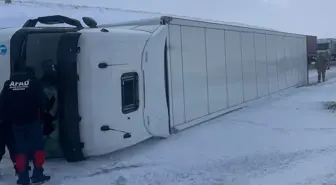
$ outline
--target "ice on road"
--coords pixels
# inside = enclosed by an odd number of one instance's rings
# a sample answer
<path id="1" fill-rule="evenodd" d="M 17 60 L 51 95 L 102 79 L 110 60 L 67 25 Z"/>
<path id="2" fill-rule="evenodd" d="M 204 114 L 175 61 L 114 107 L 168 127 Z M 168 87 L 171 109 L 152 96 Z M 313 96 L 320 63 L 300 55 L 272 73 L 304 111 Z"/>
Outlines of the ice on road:
<path id="1" fill-rule="evenodd" d="M 221 117 L 174 135 L 167 139 L 152 139 L 135 146 L 107 156 L 93 158 L 83 162 L 70 164 L 60 160 L 52 160 L 47 162 L 46 173 L 51 174 L 53 178 L 48 185 L 161 185 L 285 185 L 289 184 L 302 185 L 334 185 L 336 180 L 336 113 L 324 110 L 322 102 L 336 99 L 336 79 L 328 79 L 330 80 L 320 85 L 292 89 L 255 102 L 248 107 L 241 110 Z M 7 160 L 3 170 L 4 174 L 0 184 L 7 185 L 15 181 L 10 164 Z M 336 75 L 335 70 L 329 71 L 329 76 Z"/>

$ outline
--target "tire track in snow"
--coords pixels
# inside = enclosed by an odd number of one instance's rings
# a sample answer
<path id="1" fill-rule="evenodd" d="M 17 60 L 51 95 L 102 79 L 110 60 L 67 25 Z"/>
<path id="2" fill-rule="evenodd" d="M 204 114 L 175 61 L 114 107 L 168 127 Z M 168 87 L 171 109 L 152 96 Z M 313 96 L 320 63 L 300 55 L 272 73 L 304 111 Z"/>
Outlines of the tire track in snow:
<path id="1" fill-rule="evenodd" d="M 263 123 L 261 123 L 249 120 L 230 119 L 227 120 L 238 124 L 248 124 L 257 126 L 271 129 L 272 130 L 283 133 L 287 133 L 296 131 L 300 131 L 317 132 L 322 132 L 325 134 L 333 134 L 336 132 L 336 128 L 302 128 L 298 129 L 286 128 L 272 127 L 272 125 Z"/>
<path id="2" fill-rule="evenodd" d="M 250 179 L 260 178 L 264 177 L 268 175 L 275 174 L 292 168 L 301 162 L 308 161 L 321 155 L 328 154 L 336 152 L 336 146 L 325 147 L 316 149 L 306 150 L 290 153 L 277 153 L 277 152 L 265 154 L 259 154 L 252 156 L 241 157 L 236 159 L 231 160 L 222 164 L 220 163 L 214 166 L 214 172 L 219 170 L 226 173 L 226 178 L 221 177 L 217 178 L 218 182 L 213 184 L 237 184 L 233 181 L 236 179 L 246 179 L 237 183 L 240 184 L 249 184 Z M 229 182 L 231 178 L 231 183 Z"/>
<path id="3" fill-rule="evenodd" d="M 299 161 L 304 161 L 317 155 L 320 155 L 326 153 L 336 152 L 336 146 L 330 146 L 326 147 L 314 149 L 299 151 L 291 153 L 284 153 L 276 152 L 264 154 L 258 154 L 251 156 L 240 157 L 229 161 L 220 161 L 212 165 L 213 169 L 224 171 L 230 174 L 238 176 L 245 175 L 251 178 L 259 177 L 274 173 L 280 170 L 284 170 L 294 165 Z"/>
<path id="4" fill-rule="evenodd" d="M 330 146 L 328 147 L 318 148 L 309 150 L 305 150 L 289 153 L 274 152 L 270 153 L 252 155 L 248 156 L 243 156 L 227 160 L 226 159 L 210 161 L 208 163 L 184 168 L 177 168 L 169 164 L 158 164 L 153 167 L 144 165 L 137 168 L 129 168 L 118 170 L 108 170 L 108 173 L 99 173 L 94 177 L 100 182 L 109 180 L 113 185 L 122 177 L 124 184 L 151 185 L 149 184 L 164 185 L 177 184 L 190 185 L 247 185 L 251 179 L 263 179 L 263 177 L 271 176 L 291 169 L 303 162 L 312 160 L 319 156 L 332 153 L 336 153 L 336 146 Z M 88 177 L 76 178 L 74 182 L 68 181 L 63 185 L 76 185 L 89 179 L 89 175 Z"/>
<path id="5" fill-rule="evenodd" d="M 335 185 L 336 179 L 335 173 L 329 173 L 336 171 L 336 161 L 335 159 L 336 151 L 331 149 L 316 153 L 312 156 L 305 160 L 297 161 L 295 165 L 283 171 L 268 175 L 258 179 L 253 179 L 250 181 L 250 185 L 266 185 L 270 184 L 275 185 Z"/>

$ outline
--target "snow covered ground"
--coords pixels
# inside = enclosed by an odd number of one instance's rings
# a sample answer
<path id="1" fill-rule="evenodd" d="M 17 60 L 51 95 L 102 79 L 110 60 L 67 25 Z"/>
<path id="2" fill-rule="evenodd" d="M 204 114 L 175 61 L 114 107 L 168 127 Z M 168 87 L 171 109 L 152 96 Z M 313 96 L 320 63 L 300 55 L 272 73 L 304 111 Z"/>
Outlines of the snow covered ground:
<path id="1" fill-rule="evenodd" d="M 317 79 L 317 76 L 318 74 L 316 69 L 312 69 L 310 70 L 309 71 L 309 82 L 314 83 L 316 83 Z M 336 69 L 335 71 L 336 66 L 332 65 L 334 66 L 331 66 L 331 70 L 327 70 L 326 72 L 326 76 L 329 78 L 333 78 L 336 77 Z"/>
<path id="2" fill-rule="evenodd" d="M 93 158 L 83 162 L 70 164 L 60 160 L 51 160 L 46 163 L 46 172 L 54 177 L 47 185 L 271 185 L 334 185 L 336 181 L 336 114 L 323 109 L 322 102 L 336 99 L 336 77 L 336 69 L 334 68 L 328 72 L 328 81 L 318 85 L 291 89 L 256 102 L 250 106 L 241 110 L 221 117 L 187 130 L 183 131 L 165 140 L 151 139 L 131 148 L 105 156 Z M 0 185 L 12 185 L 15 181 L 10 162 L 6 160 L 0 165 L 3 173 Z M 316 76 L 311 72 L 311 81 L 315 81 Z"/>

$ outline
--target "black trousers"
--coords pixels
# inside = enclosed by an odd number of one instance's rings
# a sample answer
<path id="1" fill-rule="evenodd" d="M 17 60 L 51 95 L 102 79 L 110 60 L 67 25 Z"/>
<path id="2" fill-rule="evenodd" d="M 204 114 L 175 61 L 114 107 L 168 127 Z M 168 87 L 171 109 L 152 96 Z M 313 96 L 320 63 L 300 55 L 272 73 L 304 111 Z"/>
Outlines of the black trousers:
<path id="1" fill-rule="evenodd" d="M 0 161 L 1 161 L 6 151 L 6 146 L 9 152 L 10 156 L 10 157 L 13 163 L 15 163 L 15 154 L 16 156 L 15 147 L 15 142 L 12 130 L 11 125 L 7 124 L 8 123 L 4 123 L 0 125 Z"/>
<path id="2" fill-rule="evenodd" d="M 30 123 L 23 125 L 13 125 L 12 128 L 15 140 L 16 145 L 15 149 L 16 153 L 16 164 L 18 171 L 25 172 L 27 172 L 27 162 L 29 159 L 31 154 L 33 155 L 34 167 L 36 169 L 42 168 L 44 164 L 45 160 L 44 144 L 43 135 L 42 125 L 38 120 L 37 122 L 29 124 Z"/>
<path id="3" fill-rule="evenodd" d="M 325 78 L 326 70 L 318 70 L 318 81 L 321 81 L 321 77 L 322 75 L 322 80 L 325 81 Z"/>

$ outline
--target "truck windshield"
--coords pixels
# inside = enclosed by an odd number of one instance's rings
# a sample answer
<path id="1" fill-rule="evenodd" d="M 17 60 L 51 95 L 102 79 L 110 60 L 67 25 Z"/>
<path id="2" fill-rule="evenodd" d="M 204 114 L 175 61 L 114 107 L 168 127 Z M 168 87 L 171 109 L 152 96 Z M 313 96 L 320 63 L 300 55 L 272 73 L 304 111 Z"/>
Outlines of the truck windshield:
<path id="1" fill-rule="evenodd" d="M 317 50 L 325 50 L 329 49 L 329 43 L 319 43 L 317 46 Z"/>
<path id="2" fill-rule="evenodd" d="M 51 63 L 56 64 L 57 58 L 56 54 L 57 54 L 58 43 L 60 39 L 60 38 L 63 33 L 36 33 L 34 34 L 29 34 L 27 38 L 26 55 L 26 65 L 34 68 L 36 73 L 37 78 L 41 78 L 44 74 L 42 70 L 42 64 L 48 62 L 46 63 Z"/>

